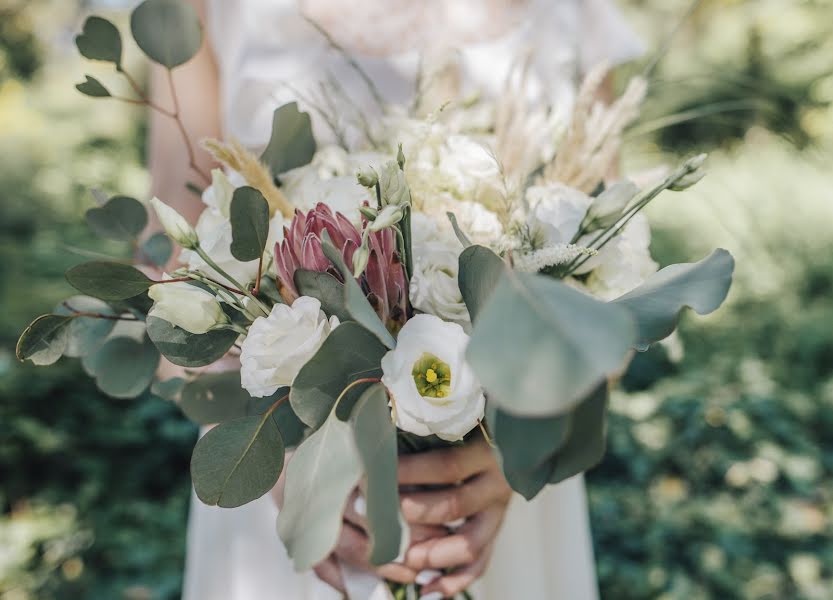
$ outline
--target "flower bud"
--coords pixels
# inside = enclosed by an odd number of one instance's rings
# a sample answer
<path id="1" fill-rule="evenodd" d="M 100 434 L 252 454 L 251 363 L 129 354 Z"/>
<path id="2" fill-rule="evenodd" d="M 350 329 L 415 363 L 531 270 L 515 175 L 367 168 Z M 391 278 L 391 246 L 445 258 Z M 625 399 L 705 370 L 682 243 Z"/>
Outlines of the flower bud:
<path id="1" fill-rule="evenodd" d="M 192 226 L 174 209 L 155 197 L 151 199 L 151 204 L 154 209 L 163 228 L 168 236 L 176 243 L 183 248 L 191 250 L 195 249 L 199 243 L 198 235 Z"/>
<path id="2" fill-rule="evenodd" d="M 404 170 L 405 163 L 406 161 L 401 142 L 398 146 L 397 158 L 397 162 L 401 170 Z"/>
<path id="3" fill-rule="evenodd" d="M 593 199 L 584 221 L 599 228 L 605 228 L 611 226 L 619 220 L 627 206 L 640 190 L 631 181 L 622 181 L 614 184 Z"/>
<path id="4" fill-rule="evenodd" d="M 401 221 L 404 215 L 404 212 L 401 206 L 395 205 L 388 205 L 379 212 L 375 220 L 368 225 L 369 232 L 377 232 L 392 226 Z"/>
<path id="5" fill-rule="evenodd" d="M 404 174 L 396 162 L 391 161 L 385 165 L 380 177 L 381 193 L 383 204 L 400 205 L 409 204 L 411 201 L 411 194 Z"/>
<path id="6" fill-rule="evenodd" d="M 670 190 L 675 191 L 683 191 L 691 187 L 701 180 L 705 176 L 706 172 L 701 169 L 699 170 L 695 170 L 681 177 L 669 187 Z"/>
<path id="7" fill-rule="evenodd" d="M 684 165 L 690 173 L 701 168 L 704 164 L 708 156 L 706 153 L 702 153 L 687 160 Z"/>
<path id="8" fill-rule="evenodd" d="M 229 318 L 223 311 L 219 302 L 213 294 L 197 286 L 184 282 L 154 284 L 149 288 L 148 294 L 155 302 L 147 315 L 162 319 L 193 334 L 203 334 L 215 327 L 229 322 Z"/>
<path id="9" fill-rule="evenodd" d="M 377 217 L 379 213 L 378 210 L 369 206 L 362 206 L 358 209 L 362 215 L 370 221 L 374 221 Z"/>
<path id="10" fill-rule="evenodd" d="M 368 188 L 372 188 L 376 186 L 379 180 L 378 175 L 372 167 L 367 168 L 357 172 L 357 179 L 360 185 Z"/>
<path id="11" fill-rule="evenodd" d="M 353 274 L 354 278 L 359 278 L 365 270 L 368 264 L 370 255 L 370 248 L 364 244 L 354 252 L 352 259 L 353 267 Z"/>

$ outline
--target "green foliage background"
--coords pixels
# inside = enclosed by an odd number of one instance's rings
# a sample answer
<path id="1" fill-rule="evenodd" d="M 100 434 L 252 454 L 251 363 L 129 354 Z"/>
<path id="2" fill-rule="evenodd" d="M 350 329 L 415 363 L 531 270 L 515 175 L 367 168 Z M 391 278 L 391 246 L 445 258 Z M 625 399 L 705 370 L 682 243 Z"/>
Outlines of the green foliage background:
<path id="1" fill-rule="evenodd" d="M 705 0 L 652 75 L 651 97 L 643 120 L 629 136 L 627 173 L 674 162 L 680 154 L 713 149 L 708 178 L 687 193 L 663 197 L 651 209 L 655 256 L 663 263 L 699 259 L 717 244 L 732 250 L 738 261 L 738 280 L 726 307 L 708 319 L 686 318 L 678 341 L 638 356 L 612 401 L 608 456 L 588 477 L 595 544 L 603 599 L 825 599 L 833 593 L 833 539 L 830 521 L 833 499 L 833 224 L 833 76 L 833 1 Z M 142 114 L 114 103 L 83 98 L 72 89 L 85 73 L 70 40 L 82 21 L 79 3 L 53 0 L 9 1 L 0 6 L 0 483 L 0 600 L 84 598 L 170 599 L 179 597 L 190 484 L 186 468 L 197 431 L 173 406 L 160 400 L 112 401 L 100 396 L 75 362 L 63 360 L 59 367 L 37 369 L 16 363 L 12 350 L 17 334 L 33 315 L 45 312 L 69 292 L 62 272 L 84 258 L 74 248 L 124 254 L 122 246 L 94 241 L 80 217 L 91 204 L 88 187 L 144 197 L 149 183 L 143 165 L 145 124 Z M 684 0 L 629 0 L 626 7 L 641 31 L 655 44 L 690 3 Z"/>

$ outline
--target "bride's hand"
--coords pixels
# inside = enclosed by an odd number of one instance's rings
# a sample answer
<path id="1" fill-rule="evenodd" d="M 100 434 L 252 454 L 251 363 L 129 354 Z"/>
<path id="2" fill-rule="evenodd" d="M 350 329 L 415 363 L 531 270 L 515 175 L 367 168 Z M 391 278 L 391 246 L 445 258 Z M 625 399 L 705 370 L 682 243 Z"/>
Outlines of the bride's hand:
<path id="1" fill-rule="evenodd" d="M 436 485 L 448 487 L 435 491 L 422 491 L 401 493 L 401 507 L 404 518 L 414 527 L 433 527 L 465 521 L 448 535 L 421 540 L 413 540 L 405 555 L 404 566 L 415 572 L 450 570 L 447 575 L 439 575 L 429 584 L 423 586 L 422 594 L 440 593 L 444 597 L 453 597 L 470 586 L 486 570 L 494 541 L 504 517 L 512 492 L 501 471 L 493 453 L 483 439 L 465 446 L 400 457 L 399 468 L 400 486 Z M 428 573 L 422 576 L 420 583 L 429 577 Z"/>

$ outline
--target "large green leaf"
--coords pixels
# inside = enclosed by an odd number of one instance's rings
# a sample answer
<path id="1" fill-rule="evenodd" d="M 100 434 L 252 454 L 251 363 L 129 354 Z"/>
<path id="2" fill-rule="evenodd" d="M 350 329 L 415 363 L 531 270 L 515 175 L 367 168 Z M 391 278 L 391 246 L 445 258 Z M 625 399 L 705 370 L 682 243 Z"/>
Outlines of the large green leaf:
<path id="1" fill-rule="evenodd" d="M 606 381 L 593 391 L 588 398 L 581 402 L 572 413 L 570 433 L 566 442 L 554 457 L 554 467 L 549 480 L 549 484 L 556 484 L 585 471 L 599 463 L 604 455 L 606 444 L 606 412 L 608 397 L 608 385 Z"/>
<path id="2" fill-rule="evenodd" d="M 130 19 L 132 35 L 140 48 L 151 60 L 171 69 L 188 61 L 196 54 L 202 44 L 202 30 L 197 13 L 192 6 L 182 0 L 145 0 L 133 12 Z"/>
<path id="3" fill-rule="evenodd" d="M 95 353 L 85 357 L 85 366 L 94 378 L 99 389 L 109 396 L 116 398 L 135 398 L 142 394 L 152 383 L 159 364 L 160 354 L 151 342 L 146 337 L 141 341 L 128 337 L 112 337 Z"/>
<path id="4" fill-rule="evenodd" d="M 299 111 L 296 101 L 284 105 L 275 110 L 273 117 L 271 138 L 261 158 L 264 163 L 269 166 L 274 177 L 289 170 L 306 165 L 311 161 L 316 151 L 316 144 L 312 130 L 310 114 Z"/>
<path id="5" fill-rule="evenodd" d="M 75 316 L 69 326 L 67 344 L 63 354 L 70 357 L 82 357 L 95 352 L 103 345 L 113 329 L 117 321 L 113 319 L 82 316 Z M 96 298 L 85 296 L 73 296 L 54 309 L 56 314 L 70 316 L 79 312 L 100 315 L 107 317 L 117 317 L 115 313 L 108 304 Z"/>
<path id="6" fill-rule="evenodd" d="M 179 405 L 184 414 L 191 420 L 202 425 L 208 425 L 220 423 L 246 416 L 251 416 L 254 400 L 241 386 L 240 371 L 229 371 L 228 372 L 201 374 L 195 379 L 187 383 L 183 388 Z"/>
<path id="7" fill-rule="evenodd" d="M 235 342 L 239 334 L 229 330 L 215 330 L 199 335 L 188 332 L 162 319 L 154 317 L 147 317 L 147 334 L 159 350 L 168 360 L 177 365 L 191 368 L 205 366 L 218 360 L 224 356 Z"/>
<path id="8" fill-rule="evenodd" d="M 85 75 L 85 81 L 80 83 L 75 86 L 78 91 L 87 96 L 95 98 L 110 97 L 111 93 L 107 89 L 99 80 L 89 75 Z"/>
<path id="9" fill-rule="evenodd" d="M 396 342 L 379 318 L 367 299 L 364 293 L 354 278 L 352 271 L 344 262 L 340 252 L 334 247 L 328 234 L 325 230 L 322 234 L 322 248 L 325 255 L 336 267 L 342 275 L 344 282 L 344 301 L 345 309 L 354 320 L 376 336 L 389 350 L 395 347 Z"/>
<path id="10" fill-rule="evenodd" d="M 548 483 L 553 471 L 552 459 L 558 451 L 566 442 L 571 430 L 571 414 L 539 418 L 517 417 L 490 406 L 487 420 L 492 437 L 500 452 L 502 469 L 507 480 L 514 490 L 528 499 L 532 498 Z"/>
<path id="11" fill-rule="evenodd" d="M 293 381 L 290 397 L 293 409 L 300 419 L 312 428 L 317 428 L 326 420 L 337 398 L 348 385 L 360 379 L 381 377 L 381 360 L 387 350 L 374 335 L 355 322 L 348 322 L 340 325 L 331 332 L 318 351 L 304 366 Z M 362 386 L 358 386 L 342 402 L 348 406 L 357 399 Z"/>
<path id="12" fill-rule="evenodd" d="M 267 201 L 259 191 L 252 187 L 244 186 L 235 190 L 233 196 L 230 207 L 230 219 L 232 231 L 232 241 L 230 249 L 234 258 L 242 262 L 247 262 L 261 258 L 264 251 L 269 231 L 269 209 Z"/>
<path id="13" fill-rule="evenodd" d="M 33 321 L 20 336 L 16 346 L 16 355 L 19 360 L 30 360 L 37 365 L 49 365 L 57 361 L 63 354 L 67 346 L 69 329 L 73 318 L 59 315 L 42 315 Z"/>
<path id="14" fill-rule="evenodd" d="M 310 271 L 297 269 L 294 276 L 294 282 L 301 296 L 310 296 L 318 299 L 321 303 L 322 310 L 329 316 L 336 316 L 342 323 L 353 319 L 346 310 L 344 285 L 328 273 Z"/>
<path id="15" fill-rule="evenodd" d="M 583 293 L 545 276 L 506 272 L 481 313 L 473 330 L 467 352 L 467 357 L 478 378 L 499 408 L 514 416 L 539 417 L 565 414 L 602 381 L 622 367 L 635 337 L 634 324 L 627 310 L 613 304 L 600 302 Z"/>
<path id="16" fill-rule="evenodd" d="M 367 505 L 367 517 L 371 547 L 370 562 L 374 565 L 383 565 L 392 561 L 399 555 L 402 536 L 400 521 L 397 464 L 397 433 L 392 420 L 386 391 L 383 385 L 376 384 L 364 392 L 354 408 L 351 415 L 355 440 L 366 476 L 365 496 Z"/>
<path id="17" fill-rule="evenodd" d="M 274 487 L 283 468 L 285 448 L 278 428 L 270 413 L 240 418 L 225 422 L 211 429 L 198 441 L 193 453 L 191 463 L 191 474 L 196 493 L 200 500 L 206 504 L 229 508 L 241 506 L 261 497 Z"/>
<path id="18" fill-rule="evenodd" d="M 474 321 L 494 290 L 506 268 L 502 260 L 492 251 L 482 246 L 473 245 L 466 248 L 459 257 L 458 285 L 472 321 Z"/>
<path id="19" fill-rule="evenodd" d="M 668 266 L 651 276 L 639 287 L 612 302 L 631 311 L 639 328 L 635 348 L 645 350 L 649 345 L 670 335 L 676 327 L 682 308 L 689 307 L 702 316 L 717 310 L 725 299 L 731 286 L 735 260 L 727 250 L 719 249 L 697 263 L 682 263 Z"/>
<path id="20" fill-rule="evenodd" d="M 118 68 L 121 64 L 122 46 L 121 36 L 116 26 L 106 19 L 96 16 L 90 16 L 85 22 L 81 33 L 76 36 L 75 43 L 80 53 L 87 59 L 105 61 L 114 63 Z"/>
<path id="21" fill-rule="evenodd" d="M 110 239 L 128 241 L 137 238 L 144 229 L 148 221 L 146 209 L 137 199 L 124 196 L 115 196 L 107 201 L 103 206 L 89 209 L 86 213 L 85 218 L 90 227 L 100 236 Z"/>
<path id="22" fill-rule="evenodd" d="M 67 271 L 66 278 L 71 285 L 84 294 L 110 301 L 126 300 L 147 291 L 155 283 L 134 267 L 123 263 L 100 261 L 93 261 L 77 265 Z"/>
<path id="23" fill-rule="evenodd" d="M 322 426 L 298 447 L 287 467 L 284 505 L 278 516 L 278 532 L 298 572 L 308 570 L 329 555 L 336 543 L 342 524 L 342 516 L 347 499 L 358 482 L 362 472 L 362 465 L 350 425 L 340 420 L 333 411 Z"/>

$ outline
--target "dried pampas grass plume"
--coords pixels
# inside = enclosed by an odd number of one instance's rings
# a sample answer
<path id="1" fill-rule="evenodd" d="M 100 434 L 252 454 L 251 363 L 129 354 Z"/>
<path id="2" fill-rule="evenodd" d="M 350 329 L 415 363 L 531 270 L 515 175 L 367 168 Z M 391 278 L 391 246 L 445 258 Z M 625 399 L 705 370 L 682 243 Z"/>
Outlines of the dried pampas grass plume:
<path id="1" fill-rule="evenodd" d="M 292 218 L 295 209 L 275 184 L 268 168 L 253 154 L 235 140 L 226 143 L 212 138 L 202 140 L 202 146 L 219 162 L 242 175 L 247 184 L 261 192 L 269 205 L 270 215 L 280 212 L 285 218 Z"/>

